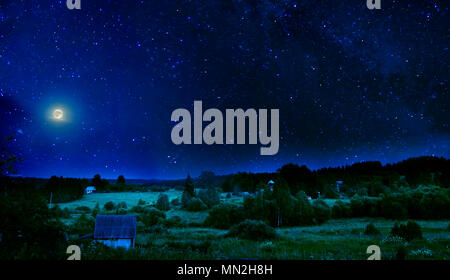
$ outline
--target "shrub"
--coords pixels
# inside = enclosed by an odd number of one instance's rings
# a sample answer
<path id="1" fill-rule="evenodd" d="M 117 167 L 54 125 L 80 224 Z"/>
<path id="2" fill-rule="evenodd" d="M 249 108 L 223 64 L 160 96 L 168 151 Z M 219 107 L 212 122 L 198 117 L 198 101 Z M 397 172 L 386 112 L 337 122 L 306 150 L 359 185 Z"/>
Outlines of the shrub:
<path id="1" fill-rule="evenodd" d="M 381 234 L 379 230 L 375 227 L 373 223 L 369 223 L 366 227 L 364 231 L 364 234 L 367 235 L 379 235 Z"/>
<path id="2" fill-rule="evenodd" d="M 70 227 L 70 232 L 76 234 L 80 235 L 84 235 L 89 234 L 94 232 L 95 224 L 95 220 L 91 217 L 86 216 L 85 214 L 81 214 Z"/>
<path id="3" fill-rule="evenodd" d="M 349 203 L 344 203 L 343 201 L 339 200 L 334 204 L 334 205 L 332 208 L 332 217 L 335 218 L 344 218 L 351 217 L 351 209 Z"/>
<path id="4" fill-rule="evenodd" d="M 116 215 L 124 215 L 128 213 L 128 211 L 126 209 L 122 208 L 117 208 L 115 212 Z"/>
<path id="5" fill-rule="evenodd" d="M 195 197 L 189 194 L 191 193 L 184 191 L 182 194 L 181 203 L 183 207 L 186 207 L 187 205 L 190 201 L 190 200 L 194 198 Z"/>
<path id="6" fill-rule="evenodd" d="M 368 196 L 368 189 L 366 187 L 362 187 L 357 190 L 357 194 L 360 196 Z"/>
<path id="7" fill-rule="evenodd" d="M 92 212 L 92 217 L 96 218 L 96 217 L 100 211 L 99 203 L 96 203 L 96 204 Z"/>
<path id="8" fill-rule="evenodd" d="M 380 200 L 378 199 L 374 199 L 357 195 L 354 195 L 351 200 L 350 205 L 351 211 L 351 215 L 354 217 L 376 217 L 380 215 Z"/>
<path id="9" fill-rule="evenodd" d="M 142 221 L 138 219 L 136 223 L 136 228 L 137 232 L 144 232 L 145 230 L 145 226 L 143 222 Z"/>
<path id="10" fill-rule="evenodd" d="M 313 208 L 308 198 L 308 197 L 304 191 L 300 191 L 296 194 L 295 199 L 296 197 L 295 206 L 295 212 L 298 213 L 298 224 L 296 225 L 308 225 L 313 224 L 314 215 L 313 210 Z"/>
<path id="11" fill-rule="evenodd" d="M 312 206 L 313 210 L 314 219 L 317 224 L 321 224 L 330 219 L 331 217 L 331 212 L 330 207 L 322 200 L 318 199 L 313 202 Z"/>
<path id="12" fill-rule="evenodd" d="M 174 216 L 166 220 L 166 225 L 169 227 L 179 227 L 177 228 L 185 227 L 186 225 L 186 223 L 178 216 Z"/>
<path id="13" fill-rule="evenodd" d="M 176 198 L 172 200 L 171 199 L 171 203 L 173 206 L 177 206 L 181 205 L 181 203 L 179 199 L 180 198 Z"/>
<path id="14" fill-rule="evenodd" d="M 220 203 L 220 195 L 219 191 L 215 188 L 214 188 L 210 187 L 212 188 L 208 188 L 205 190 L 201 190 L 198 195 L 199 198 L 210 208 Z"/>
<path id="15" fill-rule="evenodd" d="M 262 221 L 256 220 L 244 220 L 244 221 L 231 227 L 229 231 L 226 235 L 228 237 L 236 237 L 244 239 L 254 240 L 258 241 L 263 240 L 269 240 L 275 238 L 277 235 L 274 229 Z"/>
<path id="16" fill-rule="evenodd" d="M 323 194 L 325 198 L 334 199 L 335 199 L 339 198 L 339 194 L 338 194 L 333 186 L 326 186 L 324 190 Z"/>
<path id="17" fill-rule="evenodd" d="M 209 214 L 204 223 L 206 226 L 214 228 L 222 229 L 226 229 L 230 228 L 234 224 L 242 222 L 244 219 L 245 215 L 242 207 L 238 207 L 230 204 L 219 204 L 212 208 L 209 212 Z"/>
<path id="18" fill-rule="evenodd" d="M 71 217 L 70 212 L 68 209 L 68 208 L 61 209 L 58 205 L 53 206 L 55 207 L 50 208 L 51 213 L 53 214 L 55 218 L 69 218 Z"/>
<path id="19" fill-rule="evenodd" d="M 110 201 L 106 203 L 105 202 L 104 209 L 108 211 L 115 209 L 113 208 L 115 208 L 115 204 L 111 201 Z"/>
<path id="20" fill-rule="evenodd" d="M 400 194 L 396 194 L 392 195 L 390 194 L 386 194 L 388 195 L 382 195 L 381 204 L 381 211 L 380 216 L 382 216 L 386 218 L 403 220 L 407 218 L 408 216 L 408 209 L 406 200 L 404 196 Z"/>
<path id="21" fill-rule="evenodd" d="M 402 245 L 398 247 L 397 250 L 395 257 L 396 260 L 405 260 L 408 254 L 408 251 L 406 247 Z"/>
<path id="22" fill-rule="evenodd" d="M 121 201 L 123 202 L 118 203 L 116 207 L 118 208 L 127 209 L 127 203 L 125 201 Z"/>
<path id="23" fill-rule="evenodd" d="M 187 211 L 191 211 L 194 212 L 206 210 L 208 208 L 206 205 L 201 199 L 195 197 L 191 199 L 190 199 L 188 203 L 186 204 L 185 208 Z"/>
<path id="24" fill-rule="evenodd" d="M 91 209 L 89 207 L 85 206 L 78 206 L 80 207 L 76 207 L 75 210 L 83 213 L 90 213 Z"/>
<path id="25" fill-rule="evenodd" d="M 391 235 L 401 237 L 407 241 L 409 241 L 422 238 L 422 233 L 421 228 L 419 224 L 413 221 L 407 221 L 409 222 L 405 225 L 406 224 L 401 224 L 395 223 L 394 227 L 391 230 Z"/>
<path id="26" fill-rule="evenodd" d="M 163 225 L 161 224 L 155 224 L 155 225 L 148 227 L 145 230 L 145 232 L 149 233 L 158 234 L 164 234 L 168 232 L 167 228 Z"/>
<path id="27" fill-rule="evenodd" d="M 133 207 L 130 210 L 130 212 L 139 213 L 144 213 L 146 208 L 143 207 L 139 205 L 137 205 Z"/>
<path id="28" fill-rule="evenodd" d="M 156 208 L 162 211 L 166 211 L 170 210 L 170 208 L 169 199 L 167 194 L 160 194 L 157 201 L 156 206 Z"/>
<path id="29" fill-rule="evenodd" d="M 450 224 L 448 224 L 446 230 L 450 232 Z"/>
<path id="30" fill-rule="evenodd" d="M 147 202 L 141 199 L 139 199 L 138 204 L 138 206 L 143 205 L 147 204 L 145 203 Z"/>
<path id="31" fill-rule="evenodd" d="M 146 227 L 149 227 L 158 224 L 163 223 L 166 216 L 164 213 L 156 209 L 152 208 L 148 209 L 146 209 L 144 213 L 139 216 L 140 221 L 142 221 Z"/>

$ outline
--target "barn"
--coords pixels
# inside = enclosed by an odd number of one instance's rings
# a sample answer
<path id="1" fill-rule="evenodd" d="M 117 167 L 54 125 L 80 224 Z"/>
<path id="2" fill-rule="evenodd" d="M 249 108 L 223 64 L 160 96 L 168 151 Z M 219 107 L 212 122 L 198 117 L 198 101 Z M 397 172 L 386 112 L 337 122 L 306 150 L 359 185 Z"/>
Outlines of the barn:
<path id="1" fill-rule="evenodd" d="M 95 240 L 104 244 L 107 246 L 115 248 L 120 247 L 127 248 L 134 247 L 136 235 L 136 216 L 132 215 L 97 215 L 95 223 L 94 240 Z"/>

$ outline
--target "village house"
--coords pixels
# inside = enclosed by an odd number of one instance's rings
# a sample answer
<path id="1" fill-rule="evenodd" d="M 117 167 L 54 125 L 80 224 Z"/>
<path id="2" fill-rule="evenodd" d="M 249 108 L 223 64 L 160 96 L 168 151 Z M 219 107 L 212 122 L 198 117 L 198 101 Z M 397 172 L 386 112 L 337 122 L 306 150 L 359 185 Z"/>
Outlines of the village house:
<path id="1" fill-rule="evenodd" d="M 95 240 L 113 248 L 122 247 L 127 249 L 135 246 L 136 230 L 136 216 L 132 215 L 97 215 L 95 223 L 94 240 Z"/>
<path id="2" fill-rule="evenodd" d="M 85 194 L 90 194 L 96 192 L 96 188 L 93 186 L 87 186 L 85 189 Z"/>

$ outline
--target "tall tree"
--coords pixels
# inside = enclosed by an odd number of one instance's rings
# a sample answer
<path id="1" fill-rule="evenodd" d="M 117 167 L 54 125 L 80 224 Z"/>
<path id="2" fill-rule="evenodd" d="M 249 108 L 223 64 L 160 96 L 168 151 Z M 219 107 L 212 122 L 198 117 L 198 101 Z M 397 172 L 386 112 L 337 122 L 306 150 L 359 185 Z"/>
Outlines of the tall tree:
<path id="1" fill-rule="evenodd" d="M 125 183 L 125 179 L 123 175 L 119 175 L 117 180 L 116 183 L 117 184 L 124 185 Z"/>

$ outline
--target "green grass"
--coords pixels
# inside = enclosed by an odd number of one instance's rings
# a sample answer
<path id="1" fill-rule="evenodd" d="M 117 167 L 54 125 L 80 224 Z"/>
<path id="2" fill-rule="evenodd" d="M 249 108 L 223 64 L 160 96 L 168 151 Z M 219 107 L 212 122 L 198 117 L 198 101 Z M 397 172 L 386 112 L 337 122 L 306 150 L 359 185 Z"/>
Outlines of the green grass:
<path id="1" fill-rule="evenodd" d="M 380 245 L 382 259 L 394 259 L 399 246 L 405 246 L 408 252 L 407 259 L 450 259 L 450 233 L 447 229 L 449 221 L 417 221 L 423 231 L 423 239 L 409 242 L 394 240 L 388 238 L 391 229 L 396 221 L 379 218 L 353 218 L 351 219 L 332 219 L 321 225 L 300 227 L 280 228 L 276 230 L 279 237 L 271 241 L 260 242 L 223 237 L 228 231 L 200 227 L 170 228 L 164 233 L 154 233 L 138 232 L 136 240 L 136 248 L 128 251 L 121 251 L 109 256 L 115 259 L 301 259 L 305 260 L 314 259 L 343 259 L 367 259 L 366 249 L 370 245 Z M 116 203 L 124 201 L 128 204 L 128 209 L 136 205 L 140 198 L 151 204 L 155 203 L 160 193 L 147 192 L 143 193 L 133 192 L 125 193 L 98 193 L 84 196 L 82 200 L 59 204 L 62 208 L 67 207 L 72 210 L 79 206 L 86 206 L 92 209 L 98 201 L 102 209 L 105 202 L 112 201 Z M 179 216 L 187 224 L 192 223 L 201 224 L 208 215 L 208 211 L 194 212 L 188 212 L 177 207 L 165 212 L 167 217 Z M 367 236 L 363 234 L 365 228 L 371 222 L 381 232 L 381 236 Z M 226 198 L 222 195 L 222 201 L 238 204 L 242 203 L 242 197 Z M 170 200 L 176 197 L 181 197 L 182 191 L 169 190 L 165 193 L 169 195 Z M 86 258 L 110 258 L 92 253 Z M 72 218 L 64 221 L 68 224 L 74 221 L 78 214 L 72 214 Z M 328 204 L 332 205 L 338 200 L 326 200 Z"/>
<path id="2" fill-rule="evenodd" d="M 69 210 L 73 210 L 77 207 L 82 206 L 86 206 L 92 209 L 95 207 L 96 203 L 99 203 L 101 209 L 104 205 L 104 204 L 110 201 L 117 203 L 124 201 L 126 202 L 129 208 L 137 205 L 139 200 L 141 199 L 145 201 L 150 205 L 155 204 L 160 194 L 159 192 L 120 192 L 116 193 L 95 193 L 83 196 L 80 200 L 64 203 L 57 204 L 62 208 L 68 208 Z M 169 201 L 175 198 L 181 199 L 182 191 L 172 189 L 163 193 L 167 194 L 169 197 Z"/>

